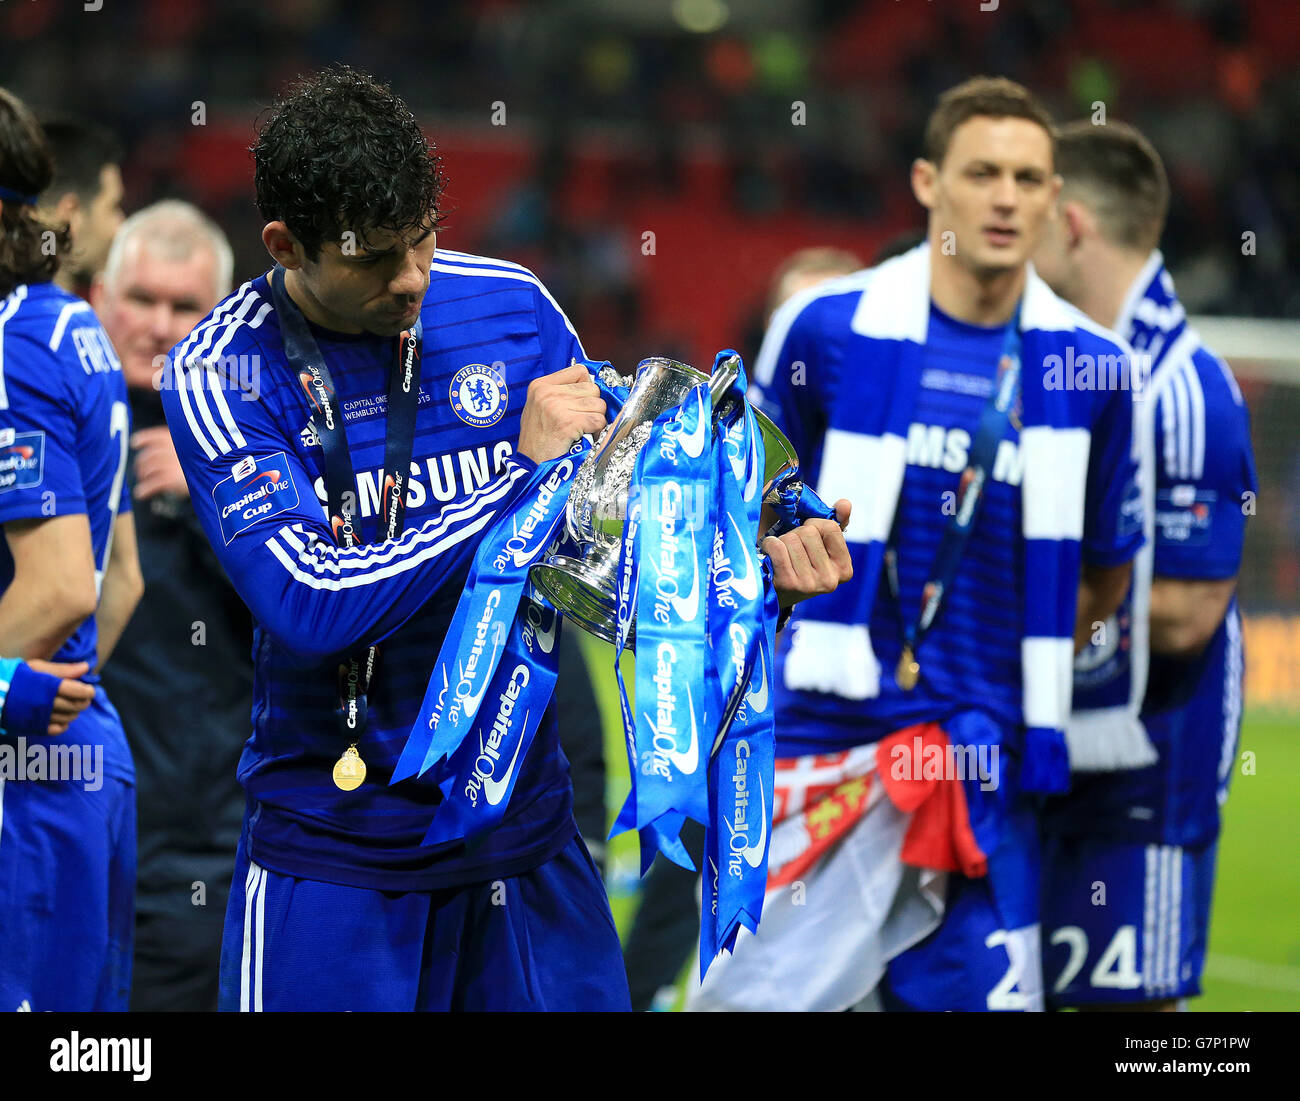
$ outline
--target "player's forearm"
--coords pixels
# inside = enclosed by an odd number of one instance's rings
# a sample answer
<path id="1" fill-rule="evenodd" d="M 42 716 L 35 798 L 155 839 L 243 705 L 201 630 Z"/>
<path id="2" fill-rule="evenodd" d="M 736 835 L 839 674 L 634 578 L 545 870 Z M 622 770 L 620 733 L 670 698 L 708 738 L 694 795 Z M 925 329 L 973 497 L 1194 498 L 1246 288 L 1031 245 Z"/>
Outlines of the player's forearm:
<path id="1" fill-rule="evenodd" d="M 48 660 L 53 657 L 77 628 L 94 610 L 93 603 L 87 603 L 85 596 L 70 589 L 56 589 L 44 591 L 14 583 L 0 597 L 0 652 L 13 657 Z"/>
<path id="2" fill-rule="evenodd" d="M 301 562 L 294 564 L 295 575 L 285 575 L 279 591 L 264 590 L 263 599 L 254 600 L 250 605 L 256 620 L 292 661 L 310 666 L 358 652 L 378 643 L 400 628 L 445 584 L 446 574 L 464 568 L 474 548 L 470 547 L 457 554 L 453 549 L 436 562 L 425 562 L 408 571 L 375 583 L 364 591 L 313 587 Z"/>
<path id="3" fill-rule="evenodd" d="M 1119 607 L 1129 586 L 1132 572 L 1132 562 L 1112 567 L 1095 566 L 1085 563 L 1082 569 L 1079 586 L 1074 643 L 1075 654 L 1081 652 L 1087 645 L 1097 625 L 1106 621 Z"/>
<path id="4" fill-rule="evenodd" d="M 281 531 L 267 541 L 266 552 L 259 556 L 255 573 L 227 567 L 258 622 L 291 658 L 307 665 L 357 652 L 383 640 L 404 624 L 436 594 L 454 584 L 457 590 L 447 596 L 452 601 L 459 596 L 466 568 L 488 529 L 521 493 L 531 466 L 512 461 L 504 475 L 481 489 L 470 501 L 457 502 L 396 542 L 341 551 L 321 533 Z"/>
<path id="5" fill-rule="evenodd" d="M 109 660 L 144 591 L 144 582 L 137 565 L 134 569 L 124 567 L 115 570 L 111 565 L 104 577 L 100 603 L 96 615 L 98 644 L 97 651 L 97 668 L 102 670 Z"/>
<path id="6" fill-rule="evenodd" d="M 133 513 L 127 512 L 118 515 L 114 522 L 110 557 L 102 580 L 100 599 L 97 611 L 98 669 L 104 667 L 143 593 L 144 583 L 140 568 Z"/>
<path id="7" fill-rule="evenodd" d="M 1236 585 L 1236 577 L 1223 580 L 1205 580 L 1156 577 L 1151 585 L 1150 645 L 1153 652 L 1170 656 L 1190 658 L 1199 654 L 1213 637 L 1224 617 Z"/>

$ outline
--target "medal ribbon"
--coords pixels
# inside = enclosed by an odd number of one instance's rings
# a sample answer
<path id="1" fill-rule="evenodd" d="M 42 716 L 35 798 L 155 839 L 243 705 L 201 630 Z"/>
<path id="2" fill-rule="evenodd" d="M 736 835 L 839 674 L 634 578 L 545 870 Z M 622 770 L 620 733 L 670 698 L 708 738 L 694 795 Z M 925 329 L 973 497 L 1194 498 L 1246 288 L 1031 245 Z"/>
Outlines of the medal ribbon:
<path id="1" fill-rule="evenodd" d="M 911 623 L 902 622 L 903 653 L 899 663 L 900 686 L 910 690 L 920 667 L 915 664 L 916 651 L 938 616 L 955 575 L 981 507 L 988 477 L 994 463 L 998 446 L 1005 436 L 1015 401 L 1019 394 L 1021 369 L 1020 309 L 1018 305 L 1007 328 L 999 361 L 1000 372 L 993 392 L 982 411 L 976 435 L 971 447 L 967 466 L 960 479 L 956 507 L 947 524 L 927 581 L 922 590 L 922 605 L 917 619 Z M 902 618 L 902 611 L 897 564 L 897 511 L 895 526 L 884 555 L 885 575 Z M 910 666 L 909 683 L 901 683 Z"/>
<path id="2" fill-rule="evenodd" d="M 305 319 L 285 289 L 285 270 L 277 265 L 269 280 L 287 358 L 315 410 L 312 420 L 324 451 L 325 483 L 332 532 L 337 544 L 347 549 L 361 543 L 355 506 L 357 486 L 336 390 L 326 362 Z M 413 453 L 422 349 L 422 327 L 418 318 L 413 327 L 398 335 L 396 361 L 390 373 L 386 423 L 384 478 L 379 527 L 387 541 L 402 533 L 406 508 L 406 493 Z M 368 695 L 379 647 L 370 645 L 363 656 L 352 655 L 340 669 L 338 721 L 353 750 L 366 727 Z"/>

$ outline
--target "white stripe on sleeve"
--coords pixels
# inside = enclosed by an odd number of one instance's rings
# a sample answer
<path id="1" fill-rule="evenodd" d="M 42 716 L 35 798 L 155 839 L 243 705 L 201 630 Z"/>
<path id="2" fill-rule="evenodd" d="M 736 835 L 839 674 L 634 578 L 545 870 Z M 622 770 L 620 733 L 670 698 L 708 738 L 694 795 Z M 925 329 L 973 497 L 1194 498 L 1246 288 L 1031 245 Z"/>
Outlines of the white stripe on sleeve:
<path id="1" fill-rule="evenodd" d="M 368 585 L 408 571 L 435 557 L 456 544 L 484 529 L 494 518 L 493 513 L 481 517 L 412 555 L 394 563 L 363 574 L 337 578 L 320 576 L 333 570 L 338 573 L 337 562 L 324 561 L 302 553 L 296 561 L 315 568 L 315 574 L 309 574 L 298 568 L 294 560 L 273 535 L 265 545 L 295 580 L 315 589 L 334 591 Z"/>
<path id="2" fill-rule="evenodd" d="M 194 412 L 189 396 L 189 370 L 173 364 L 173 382 L 177 390 L 182 409 L 193 436 L 203 449 L 209 461 L 216 459 L 218 453 L 200 426 Z"/>
<path id="3" fill-rule="evenodd" d="M 1165 477 L 1178 478 L 1178 456 L 1174 449 L 1178 444 L 1178 426 L 1174 411 L 1174 395 L 1170 393 L 1169 385 L 1160 393 L 1161 434 L 1165 436 Z"/>
<path id="4" fill-rule="evenodd" d="M 91 310 L 89 303 L 81 300 L 63 306 L 59 314 L 49 341 L 49 350 L 57 352 L 61 344 L 68 322 L 74 314 Z"/>
<path id="5" fill-rule="evenodd" d="M 210 330 L 224 323 L 231 311 L 237 309 L 252 292 L 250 283 L 245 283 L 233 294 L 215 308 L 210 317 L 196 326 L 177 350 L 176 361 L 184 362 L 192 353 L 197 342 L 203 339 Z"/>
<path id="6" fill-rule="evenodd" d="M 1183 372 L 1190 399 L 1191 468 L 1189 474 L 1190 479 L 1201 479 L 1204 473 L 1205 441 L 1205 402 L 1203 389 L 1194 362 L 1188 359 Z"/>
<path id="7" fill-rule="evenodd" d="M 413 569 L 482 530 L 497 517 L 492 506 L 508 495 L 515 481 L 528 475 L 522 467 L 512 467 L 509 476 L 476 492 L 470 503 L 458 503 L 446 510 L 433 523 L 405 532 L 400 539 L 380 544 L 342 550 L 320 536 L 299 528 L 305 540 L 286 527 L 266 540 L 265 546 L 296 580 L 313 588 L 335 591 L 369 584 Z M 292 555 L 280 540 L 298 553 Z"/>
<path id="8" fill-rule="evenodd" d="M 249 284 L 245 284 L 238 293 L 219 305 L 210 318 L 199 325 L 179 347 L 171 363 L 172 384 L 176 387 L 182 409 L 193 436 L 203 449 L 209 460 L 215 459 L 219 452 L 200 424 L 195 412 L 195 403 L 190 400 L 188 371 L 192 360 L 206 348 L 212 337 L 222 325 L 229 323 L 231 311 L 242 308 L 258 298 L 252 291 Z"/>
<path id="9" fill-rule="evenodd" d="M 339 547 L 309 531 L 301 524 L 282 527 L 276 536 L 297 552 L 298 561 L 339 577 L 344 569 L 359 571 L 383 565 L 409 554 L 444 535 L 456 523 L 467 522 L 483 512 L 484 508 L 501 500 L 519 478 L 527 475 L 522 468 L 512 466 L 508 480 L 497 480 L 475 491 L 470 497 L 447 506 L 437 517 L 419 527 L 406 530 L 398 538 L 377 544 L 368 544 L 350 548 Z"/>
<path id="10" fill-rule="evenodd" d="M 1184 373 L 1177 368 L 1171 383 L 1176 403 L 1177 419 L 1178 459 L 1179 477 L 1185 479 L 1190 477 L 1191 465 L 1191 445 L 1190 398 Z"/>
<path id="11" fill-rule="evenodd" d="M 226 315 L 218 322 L 205 324 L 203 335 L 192 334 L 173 364 L 173 376 L 177 381 L 181 403 L 192 432 L 210 459 L 248 445 L 230 409 L 225 390 L 232 379 L 239 381 L 239 371 L 223 371 L 221 357 L 233 336 L 242 326 L 259 327 L 272 310 L 270 305 L 250 289 L 236 300 L 229 301 Z M 228 443 L 212 411 L 213 404 L 230 435 Z M 250 321 L 247 317 L 256 307 L 256 312 Z M 211 405 L 207 396 L 210 392 L 213 396 Z M 200 426 L 200 417 L 207 430 Z"/>
<path id="12" fill-rule="evenodd" d="M 203 421 L 209 430 L 209 436 L 218 452 L 224 454 L 230 451 L 231 447 L 217 426 L 207 400 L 205 383 L 208 377 L 207 363 L 192 361 L 185 368 L 190 384 L 190 390 Z"/>

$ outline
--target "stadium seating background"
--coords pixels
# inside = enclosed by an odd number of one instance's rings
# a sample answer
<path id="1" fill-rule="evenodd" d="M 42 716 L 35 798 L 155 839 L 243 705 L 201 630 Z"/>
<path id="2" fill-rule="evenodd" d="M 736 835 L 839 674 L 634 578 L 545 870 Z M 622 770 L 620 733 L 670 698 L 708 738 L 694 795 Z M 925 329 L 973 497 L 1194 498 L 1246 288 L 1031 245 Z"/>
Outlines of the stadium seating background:
<path id="1" fill-rule="evenodd" d="M 809 244 L 841 245 L 869 258 L 881 244 L 922 224 L 906 182 L 925 116 L 938 92 L 977 72 L 1002 73 L 1033 86 L 1062 120 L 1104 111 L 1142 127 L 1165 157 L 1175 195 L 1164 249 L 1189 311 L 1268 317 L 1300 316 L 1300 25 L 1294 0 L 1002 0 L 989 12 L 976 0 L 623 0 L 417 2 L 413 0 L 140 0 L 85 4 L 9 3 L 0 8 L 0 80 L 39 109 L 73 111 L 112 127 L 124 143 L 128 212 L 165 195 L 191 199 L 215 216 L 234 242 L 238 280 L 264 270 L 247 152 L 257 115 L 287 78 L 333 61 L 345 60 L 385 78 L 416 110 L 443 152 L 450 181 L 446 246 L 508 257 L 534 267 L 569 313 L 591 353 L 628 368 L 647 354 L 666 353 L 703 363 L 725 344 L 756 352 L 769 273 L 790 252 Z M 1262 747 L 1258 781 L 1240 779 L 1230 814 L 1215 945 L 1222 957 L 1282 966 L 1266 983 L 1224 978 L 1220 1004 L 1262 1009 L 1269 998 L 1300 1005 L 1300 945 L 1293 922 L 1266 928 L 1257 915 L 1292 910 L 1300 891 L 1295 867 L 1279 872 L 1257 853 L 1260 835 L 1297 836 L 1292 785 L 1300 776 L 1294 719 L 1254 715 L 1244 745 Z M 1300 377 L 1285 384 L 1243 383 L 1253 413 L 1262 489 L 1242 575 L 1243 605 L 1252 615 L 1250 699 L 1300 707 Z"/>

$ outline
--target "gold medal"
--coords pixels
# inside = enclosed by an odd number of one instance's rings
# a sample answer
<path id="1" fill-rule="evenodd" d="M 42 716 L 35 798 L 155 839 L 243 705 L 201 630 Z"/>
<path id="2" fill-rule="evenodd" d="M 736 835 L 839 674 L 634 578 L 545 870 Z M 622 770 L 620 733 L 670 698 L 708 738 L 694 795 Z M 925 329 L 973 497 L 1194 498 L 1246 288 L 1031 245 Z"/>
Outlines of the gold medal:
<path id="1" fill-rule="evenodd" d="M 348 747 L 333 767 L 333 781 L 340 790 L 349 792 L 355 790 L 364 782 L 367 769 L 357 750 L 356 745 Z"/>
<path id="2" fill-rule="evenodd" d="M 920 665 L 916 662 L 911 646 L 904 646 L 895 674 L 897 684 L 905 691 L 912 691 L 918 683 Z"/>

